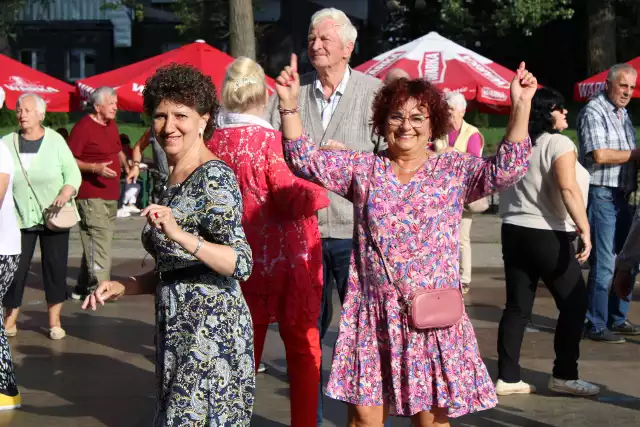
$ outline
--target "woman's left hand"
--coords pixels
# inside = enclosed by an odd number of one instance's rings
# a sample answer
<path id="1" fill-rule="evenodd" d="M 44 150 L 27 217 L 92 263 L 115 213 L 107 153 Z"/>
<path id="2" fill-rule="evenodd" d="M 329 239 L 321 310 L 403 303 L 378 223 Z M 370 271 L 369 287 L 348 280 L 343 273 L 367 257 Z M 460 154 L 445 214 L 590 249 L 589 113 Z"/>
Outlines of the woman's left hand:
<path id="1" fill-rule="evenodd" d="M 536 91 L 538 86 L 536 77 L 527 70 L 526 71 L 525 63 L 523 60 L 520 64 L 512 81 L 510 89 L 512 105 L 516 104 L 521 101 L 531 101 Z"/>
<path id="2" fill-rule="evenodd" d="M 51 206 L 57 208 L 61 208 L 66 205 L 69 201 L 70 199 L 71 198 L 61 193 L 56 197 Z"/>
<path id="3" fill-rule="evenodd" d="M 164 206 L 153 204 L 151 204 L 141 212 L 141 216 L 145 216 L 149 224 L 164 233 L 169 239 L 174 240 L 182 230 L 178 225 L 172 212 L 171 208 Z"/>

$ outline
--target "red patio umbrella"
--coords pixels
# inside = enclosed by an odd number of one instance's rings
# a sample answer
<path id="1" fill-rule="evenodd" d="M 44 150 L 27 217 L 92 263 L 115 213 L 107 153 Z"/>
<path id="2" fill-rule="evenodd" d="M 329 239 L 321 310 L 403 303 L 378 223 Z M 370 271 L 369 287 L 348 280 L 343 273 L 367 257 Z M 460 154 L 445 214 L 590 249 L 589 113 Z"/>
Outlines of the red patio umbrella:
<path id="1" fill-rule="evenodd" d="M 7 108 L 14 110 L 18 99 L 23 93 L 34 93 L 40 96 L 47 103 L 47 112 L 68 112 L 77 108 L 77 101 L 75 95 L 75 88 L 66 83 L 34 69 L 4 55 L 0 55 L 0 85 L 5 93 L 5 101 Z"/>
<path id="2" fill-rule="evenodd" d="M 608 70 L 606 70 L 580 82 L 576 83 L 574 87 L 574 100 L 579 101 L 588 101 L 593 96 L 601 92 L 604 88 Z M 626 62 L 635 68 L 640 75 L 640 56 L 634 59 Z M 636 88 L 633 94 L 633 98 L 640 98 L 640 89 Z"/>
<path id="3" fill-rule="evenodd" d="M 467 100 L 474 100 L 481 106 L 487 107 L 498 110 L 503 110 L 510 105 L 509 88 L 515 73 L 489 59 L 459 45 L 435 32 L 431 32 L 426 35 L 411 42 L 382 54 L 357 67 L 356 70 L 383 79 L 391 68 L 400 68 L 406 71 L 412 78 L 425 78 L 444 92 L 453 91 L 462 93 Z"/>
<path id="4" fill-rule="evenodd" d="M 219 93 L 220 93 L 228 65 L 233 62 L 234 58 L 216 49 L 203 41 L 199 40 L 195 42 L 145 60 L 120 68 L 84 79 L 77 82 L 81 96 L 85 98 L 98 87 L 105 86 L 113 87 L 117 91 L 119 108 L 128 111 L 143 112 L 142 95 L 146 81 L 160 67 L 173 63 L 186 64 L 194 66 L 211 77 Z M 272 91 L 275 86 L 272 79 L 267 76 L 266 81 L 267 85 Z"/>

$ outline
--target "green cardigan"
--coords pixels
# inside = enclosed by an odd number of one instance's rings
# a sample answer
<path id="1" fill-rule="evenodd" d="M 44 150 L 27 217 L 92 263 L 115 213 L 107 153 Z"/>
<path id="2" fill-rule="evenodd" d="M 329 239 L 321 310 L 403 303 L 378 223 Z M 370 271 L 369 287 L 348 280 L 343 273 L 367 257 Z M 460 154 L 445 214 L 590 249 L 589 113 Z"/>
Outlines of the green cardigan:
<path id="1" fill-rule="evenodd" d="M 38 201 L 46 208 L 51 205 L 64 185 L 69 185 L 78 190 L 82 182 L 81 174 L 76 161 L 67 144 L 62 136 L 50 128 L 44 128 L 44 138 L 41 146 L 28 169 L 27 173 L 36 193 Z M 22 170 L 14 137 L 17 141 L 17 134 L 13 132 L 2 138 L 2 142 L 6 145 L 13 157 L 15 170 L 13 185 L 13 192 L 18 222 L 21 229 L 33 227 L 44 223 L 42 211 L 34 197 Z"/>

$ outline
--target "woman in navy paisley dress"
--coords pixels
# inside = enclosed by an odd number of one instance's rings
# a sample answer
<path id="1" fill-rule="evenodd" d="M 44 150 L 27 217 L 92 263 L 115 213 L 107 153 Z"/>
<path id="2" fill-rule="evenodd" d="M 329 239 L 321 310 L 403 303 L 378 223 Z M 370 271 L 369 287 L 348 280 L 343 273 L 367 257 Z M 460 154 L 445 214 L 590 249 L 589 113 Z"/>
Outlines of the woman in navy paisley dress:
<path id="1" fill-rule="evenodd" d="M 82 306 L 95 308 L 97 302 L 127 294 L 156 293 L 156 356 L 157 406 L 154 427 L 248 426 L 251 418 L 255 386 L 253 336 L 251 318 L 238 282 L 248 279 L 252 268 L 252 255 L 241 224 L 242 212 L 242 199 L 233 171 L 205 147 L 204 141 L 212 135 L 217 108 L 215 89 L 209 78 L 190 66 L 172 65 L 161 69 L 147 82 L 144 97 L 145 110 L 153 117 L 153 130 L 166 153 L 172 170 L 168 186 L 159 205 L 150 205 L 141 214 L 149 219 L 142 232 L 143 245 L 156 261 L 155 270 L 120 282 L 102 282 Z"/>

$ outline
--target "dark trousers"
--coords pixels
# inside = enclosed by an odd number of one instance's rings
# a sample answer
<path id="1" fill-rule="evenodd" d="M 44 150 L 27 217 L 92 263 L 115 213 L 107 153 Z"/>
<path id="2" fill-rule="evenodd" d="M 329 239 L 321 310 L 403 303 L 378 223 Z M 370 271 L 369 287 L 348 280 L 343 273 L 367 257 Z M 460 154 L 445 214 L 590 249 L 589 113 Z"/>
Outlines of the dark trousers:
<path id="1" fill-rule="evenodd" d="M 323 338 L 331 322 L 333 314 L 333 306 L 332 302 L 333 288 L 337 289 L 341 304 L 344 302 L 352 250 L 352 239 L 343 239 L 323 238 L 322 243 L 324 284 L 323 289 L 322 296 L 320 320 L 320 338 Z"/>
<path id="2" fill-rule="evenodd" d="M 37 240 L 40 239 L 42 271 L 46 300 L 48 304 L 57 304 L 66 300 L 66 285 L 69 240 L 69 231 L 55 232 L 47 229 L 37 230 L 22 229 L 21 233 L 22 251 L 17 271 L 9 288 L 3 299 L 3 306 L 7 308 L 19 308 L 22 304 L 24 290 Z"/>
<path id="3" fill-rule="evenodd" d="M 337 290 L 342 305 L 345 297 L 353 240 L 351 239 L 343 239 L 323 238 L 322 243 L 323 261 L 324 281 L 322 294 L 321 309 L 318 321 L 318 325 L 320 333 L 321 342 L 331 322 L 333 312 L 332 297 L 334 286 Z M 317 426 L 321 426 L 323 418 L 323 398 L 322 359 L 320 365 L 320 392 L 318 396 L 318 409 Z"/>
<path id="4" fill-rule="evenodd" d="M 536 229 L 502 224 L 502 245 L 506 282 L 507 301 L 498 330 L 498 378 L 506 382 L 512 383 L 520 381 L 519 357 L 525 329 L 531 317 L 538 282 L 541 278 L 554 299 L 559 312 L 554 341 L 555 358 L 553 372 L 555 378 L 566 380 L 578 379 L 579 346 L 582 334 L 587 306 L 587 292 L 580 265 L 575 256 L 575 249 L 573 245 L 574 235 L 564 232 Z"/>

